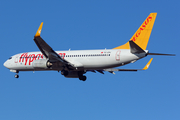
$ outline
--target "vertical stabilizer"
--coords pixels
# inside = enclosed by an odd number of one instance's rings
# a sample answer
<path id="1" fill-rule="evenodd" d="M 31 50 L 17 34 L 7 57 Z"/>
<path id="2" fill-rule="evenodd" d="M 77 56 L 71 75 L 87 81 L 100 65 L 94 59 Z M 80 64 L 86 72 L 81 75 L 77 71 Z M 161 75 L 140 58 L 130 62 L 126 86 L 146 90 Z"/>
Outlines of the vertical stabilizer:
<path id="1" fill-rule="evenodd" d="M 146 50 L 147 45 L 149 40 L 150 35 L 155 21 L 157 13 L 150 13 L 149 15 L 142 24 L 139 28 L 131 38 L 130 40 L 134 42 L 135 43 L 144 50 Z M 115 48 L 112 49 L 130 49 L 129 42 L 126 43 L 126 44 L 119 46 Z"/>

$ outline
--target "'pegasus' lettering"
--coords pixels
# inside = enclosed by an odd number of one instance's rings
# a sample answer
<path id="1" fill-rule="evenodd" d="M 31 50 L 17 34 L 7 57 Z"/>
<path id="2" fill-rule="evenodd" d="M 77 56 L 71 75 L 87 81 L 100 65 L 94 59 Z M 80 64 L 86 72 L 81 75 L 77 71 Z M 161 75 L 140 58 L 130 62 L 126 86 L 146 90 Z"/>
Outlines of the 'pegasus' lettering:
<path id="1" fill-rule="evenodd" d="M 35 61 L 34 60 L 42 58 L 43 60 L 43 54 L 35 54 L 37 55 L 33 54 L 29 54 L 28 56 L 28 53 L 24 53 L 20 56 L 19 61 L 20 62 L 24 62 L 25 59 L 25 65 L 27 65 L 29 59 L 29 64 L 30 66 L 31 62 Z"/>
<path id="2" fill-rule="evenodd" d="M 147 26 L 152 19 L 151 15 L 150 17 L 149 15 L 148 17 L 137 31 L 133 37 L 132 40 L 133 41 L 135 42 L 137 38 L 141 35 L 142 32 Z"/>
<path id="3" fill-rule="evenodd" d="M 41 59 L 39 58 L 43 59 L 43 54 L 32 54 L 24 53 L 20 56 L 19 61 L 20 62 L 24 62 L 25 60 L 25 64 L 23 65 L 28 65 L 26 64 L 30 65 L 31 65 L 31 64 L 34 60 Z M 66 54 L 67 53 L 59 53 L 60 56 L 64 59 L 64 58 Z M 29 63 L 28 61 L 29 59 Z"/>

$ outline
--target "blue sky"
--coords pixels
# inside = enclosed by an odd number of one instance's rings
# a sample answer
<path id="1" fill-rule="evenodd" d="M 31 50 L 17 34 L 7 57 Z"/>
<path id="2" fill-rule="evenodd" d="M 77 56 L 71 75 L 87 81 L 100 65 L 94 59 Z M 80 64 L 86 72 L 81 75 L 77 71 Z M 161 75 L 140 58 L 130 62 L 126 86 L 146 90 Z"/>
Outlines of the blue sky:
<path id="1" fill-rule="evenodd" d="M 50 120 L 60 120 L 58 119 L 69 120 L 75 119 L 82 120 L 117 120 L 121 119 L 126 120 L 180 120 L 180 98 L 179 59 L 179 43 L 180 23 L 179 25 L 180 14 L 179 10 L 180 1 L 176 0 L 167 1 L 161 0 L 155 0 L 147 1 L 141 0 L 137 1 L 103 0 L 93 0 L 89 1 L 77 0 L 68 0 L 64 1 L 54 0 L 49 1 L 45 0 L 40 1 L 36 0 L 26 1 L 17 0 L 15 1 L 1 1 L 0 7 L 1 15 L 0 23 L 1 57 L 0 61 L 1 65 L 0 94 L 0 120 Z M 175 53 L 177 57 L 157 56 L 149 56 L 134 63 L 123 67 L 124 68 L 143 68 L 150 58 L 154 58 L 150 67 L 147 71 L 133 72 L 119 72 L 115 75 L 108 73 L 104 75 L 97 73 L 86 73 L 88 78 L 86 82 L 79 81 L 78 79 L 69 79 L 64 77 L 59 73 L 55 71 L 45 72 L 20 72 L 20 79 L 15 79 L 13 74 L 2 64 L 11 56 L 18 53 L 32 51 L 39 51 L 33 40 L 33 38 L 41 22 L 44 22 L 42 33 L 42 38 L 55 50 L 68 50 L 69 48 L 73 50 L 114 48 L 127 42 L 149 14 L 151 12 L 158 12 L 147 49 L 151 52 L 168 53 Z"/>

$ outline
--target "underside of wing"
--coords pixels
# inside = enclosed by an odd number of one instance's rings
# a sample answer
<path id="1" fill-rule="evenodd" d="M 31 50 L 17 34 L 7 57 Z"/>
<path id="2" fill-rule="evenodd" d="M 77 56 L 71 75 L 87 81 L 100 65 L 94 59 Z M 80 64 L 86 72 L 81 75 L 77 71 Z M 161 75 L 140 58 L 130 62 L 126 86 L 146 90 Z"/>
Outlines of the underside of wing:
<path id="1" fill-rule="evenodd" d="M 61 64 L 63 66 L 68 68 L 69 69 L 74 69 L 74 68 L 69 62 L 65 60 L 60 56 L 46 43 L 40 36 L 43 24 L 43 23 L 42 21 L 41 25 L 40 25 L 38 30 L 35 36 L 34 35 L 34 40 L 36 44 L 42 53 L 46 58 L 47 60 L 48 58 L 49 62 L 54 63 L 56 62 L 57 64 L 57 62 Z"/>
<path id="2" fill-rule="evenodd" d="M 146 70 L 148 69 L 150 65 L 153 58 L 152 57 L 143 69 L 116 69 L 110 68 L 112 69 L 104 69 L 104 71 L 107 71 L 111 73 L 116 74 L 113 72 L 120 71 L 133 71 Z"/>

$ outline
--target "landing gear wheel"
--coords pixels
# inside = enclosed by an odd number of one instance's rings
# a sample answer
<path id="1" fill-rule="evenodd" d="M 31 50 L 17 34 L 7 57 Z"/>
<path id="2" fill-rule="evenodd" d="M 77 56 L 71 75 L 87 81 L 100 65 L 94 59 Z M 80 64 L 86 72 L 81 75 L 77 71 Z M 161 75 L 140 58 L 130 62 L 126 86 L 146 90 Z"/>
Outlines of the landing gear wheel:
<path id="1" fill-rule="evenodd" d="M 83 81 L 86 81 L 87 77 L 85 76 L 80 76 L 79 79 Z"/>
<path id="2" fill-rule="evenodd" d="M 17 74 L 16 73 L 15 78 L 19 78 L 19 75 Z"/>
<path id="3" fill-rule="evenodd" d="M 67 76 L 68 75 L 68 71 L 62 70 L 61 73 L 62 75 Z"/>

